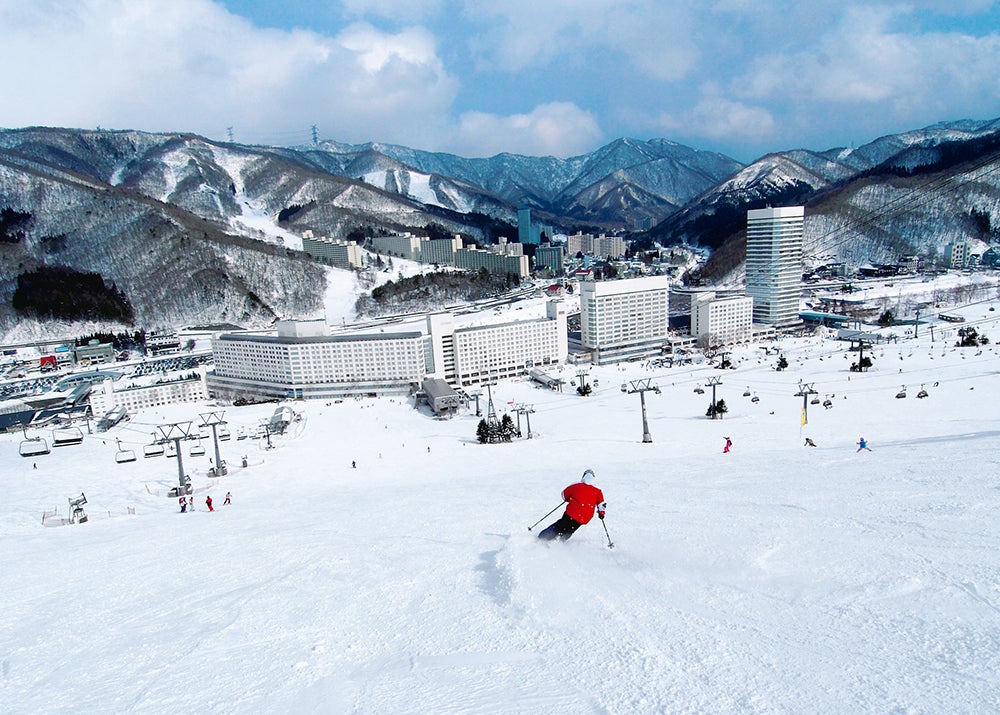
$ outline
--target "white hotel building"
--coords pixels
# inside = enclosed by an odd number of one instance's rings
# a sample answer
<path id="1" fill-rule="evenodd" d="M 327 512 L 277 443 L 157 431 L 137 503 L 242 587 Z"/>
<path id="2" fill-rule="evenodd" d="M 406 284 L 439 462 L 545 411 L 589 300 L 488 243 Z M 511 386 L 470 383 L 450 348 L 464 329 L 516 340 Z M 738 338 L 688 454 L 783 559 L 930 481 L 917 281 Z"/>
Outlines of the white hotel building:
<path id="1" fill-rule="evenodd" d="M 441 378 L 456 386 L 476 384 L 493 379 L 525 374 L 534 366 L 563 363 L 567 355 L 566 311 L 560 301 L 549 301 L 545 318 L 456 329 L 451 314 L 434 314 L 426 317 L 427 332 L 375 333 L 331 336 L 326 321 L 279 321 L 276 334 L 226 333 L 213 340 L 214 369 L 205 376 L 210 393 L 263 397 L 315 399 L 409 394 L 428 377 Z"/>
<path id="2" fill-rule="evenodd" d="M 720 347 L 730 345 L 750 343 L 753 336 L 753 298 L 746 296 L 717 297 L 715 292 L 707 292 L 693 296 L 691 314 L 691 334 L 696 340 L 698 345 L 706 347 Z"/>
<path id="3" fill-rule="evenodd" d="M 658 356 L 667 342 L 669 323 L 669 278 L 663 275 L 611 281 L 580 281 L 580 296 L 581 344 L 591 352 L 591 362 L 601 365 Z"/>

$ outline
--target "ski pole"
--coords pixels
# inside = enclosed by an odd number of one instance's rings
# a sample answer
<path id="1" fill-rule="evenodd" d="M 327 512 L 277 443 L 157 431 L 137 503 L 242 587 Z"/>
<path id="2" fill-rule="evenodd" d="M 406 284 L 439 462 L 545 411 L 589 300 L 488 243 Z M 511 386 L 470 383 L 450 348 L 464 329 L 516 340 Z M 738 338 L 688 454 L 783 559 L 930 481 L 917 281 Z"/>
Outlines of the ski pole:
<path id="1" fill-rule="evenodd" d="M 612 541 L 605 522 L 604 519 L 601 519 L 602 527 L 603 525 L 608 539 L 608 548 L 613 550 L 614 546 Z"/>
<path id="2" fill-rule="evenodd" d="M 536 526 L 551 515 L 553 513 L 563 506 L 566 503 L 565 500 L 562 502 L 540 519 L 532 525 L 528 527 L 529 532 Z"/>

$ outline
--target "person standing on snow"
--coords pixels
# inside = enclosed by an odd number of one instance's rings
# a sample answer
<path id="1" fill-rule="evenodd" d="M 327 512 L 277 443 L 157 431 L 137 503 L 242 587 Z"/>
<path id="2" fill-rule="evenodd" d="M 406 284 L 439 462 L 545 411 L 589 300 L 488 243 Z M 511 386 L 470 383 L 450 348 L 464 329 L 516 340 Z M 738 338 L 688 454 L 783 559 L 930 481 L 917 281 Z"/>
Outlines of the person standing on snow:
<path id="1" fill-rule="evenodd" d="M 225 496 L 224 503 L 224 505 L 229 505 L 231 502 L 231 493 L 227 492 Z"/>
<path id="2" fill-rule="evenodd" d="M 579 482 L 567 486 L 562 493 L 563 500 L 567 505 L 564 515 L 558 520 L 538 534 L 538 538 L 547 541 L 557 539 L 566 541 L 581 526 L 591 521 L 596 511 L 598 518 L 605 519 L 606 503 L 602 491 L 593 484 L 596 479 L 593 471 L 587 468 Z"/>
<path id="3" fill-rule="evenodd" d="M 873 451 L 867 446 L 867 442 L 864 437 L 860 437 L 858 444 L 859 446 L 857 451 L 856 449 L 856 453 L 864 450 L 869 451 Z"/>
<path id="4" fill-rule="evenodd" d="M 725 439 L 725 443 L 723 451 L 725 453 L 729 453 L 732 445 L 732 441 L 730 437 L 726 436 L 728 437 L 723 438 Z"/>
<path id="5" fill-rule="evenodd" d="M 209 511 L 214 511 L 212 503 L 212 499 L 211 496 L 206 496 L 206 500 L 205 502 L 207 507 Z"/>

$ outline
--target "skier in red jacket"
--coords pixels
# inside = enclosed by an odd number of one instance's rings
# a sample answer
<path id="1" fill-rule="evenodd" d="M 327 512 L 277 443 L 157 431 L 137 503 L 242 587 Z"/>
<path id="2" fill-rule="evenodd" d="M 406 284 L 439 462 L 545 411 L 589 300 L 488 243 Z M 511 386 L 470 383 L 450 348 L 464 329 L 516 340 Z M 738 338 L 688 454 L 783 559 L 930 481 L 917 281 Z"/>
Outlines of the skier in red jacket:
<path id="1" fill-rule="evenodd" d="M 567 505 L 564 515 L 558 520 L 538 534 L 538 538 L 545 540 L 551 540 L 555 539 L 566 540 L 581 526 L 591 521 L 596 511 L 598 517 L 603 520 L 605 516 L 606 504 L 602 491 L 593 484 L 595 476 L 592 470 L 587 469 L 579 482 L 567 486 L 562 493 L 563 498 Z"/>

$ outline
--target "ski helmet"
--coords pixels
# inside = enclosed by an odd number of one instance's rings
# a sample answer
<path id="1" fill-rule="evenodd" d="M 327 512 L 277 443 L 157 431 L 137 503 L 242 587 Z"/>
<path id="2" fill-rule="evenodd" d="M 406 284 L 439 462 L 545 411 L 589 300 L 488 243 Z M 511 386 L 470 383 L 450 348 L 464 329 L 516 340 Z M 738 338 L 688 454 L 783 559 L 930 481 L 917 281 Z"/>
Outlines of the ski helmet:
<path id="1" fill-rule="evenodd" d="M 588 484 L 592 484 L 596 479 L 594 472 L 590 469 L 586 469 L 581 478 L 581 482 Z"/>

